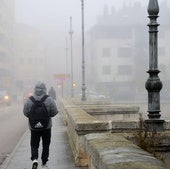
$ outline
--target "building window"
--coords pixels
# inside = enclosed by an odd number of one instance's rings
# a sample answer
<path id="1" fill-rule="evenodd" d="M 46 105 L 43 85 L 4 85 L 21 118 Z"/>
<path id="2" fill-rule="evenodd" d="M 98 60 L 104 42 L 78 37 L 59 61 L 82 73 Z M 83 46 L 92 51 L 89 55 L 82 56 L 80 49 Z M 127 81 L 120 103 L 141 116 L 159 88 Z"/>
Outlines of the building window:
<path id="1" fill-rule="evenodd" d="M 102 55 L 104 57 L 110 57 L 111 55 L 111 53 L 110 48 L 103 48 Z"/>
<path id="2" fill-rule="evenodd" d="M 123 48 L 119 48 L 118 51 L 118 57 L 131 57 L 132 55 L 132 49 L 128 47 L 121 47 Z"/>
<path id="3" fill-rule="evenodd" d="M 102 74 L 103 73 L 105 75 L 110 75 L 111 73 L 111 66 L 107 65 L 105 66 L 103 66 Z"/>
<path id="4" fill-rule="evenodd" d="M 121 75 L 128 75 L 132 74 L 132 66 L 128 65 L 120 65 L 118 68 L 118 74 Z"/>

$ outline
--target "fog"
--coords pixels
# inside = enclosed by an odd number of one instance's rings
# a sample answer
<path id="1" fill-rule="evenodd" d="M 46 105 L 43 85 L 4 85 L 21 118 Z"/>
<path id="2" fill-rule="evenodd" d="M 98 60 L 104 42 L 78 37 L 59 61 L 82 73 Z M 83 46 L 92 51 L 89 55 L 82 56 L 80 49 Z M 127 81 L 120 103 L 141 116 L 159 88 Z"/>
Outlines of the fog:
<path id="1" fill-rule="evenodd" d="M 72 16 L 73 20 L 73 26 L 75 31 L 81 31 L 81 0 L 61 0 L 63 1 L 55 0 L 16 0 L 16 21 L 26 23 L 41 28 L 41 24 L 52 25 L 56 25 L 58 30 L 62 31 L 66 33 L 69 29 L 69 25 L 68 21 L 70 16 Z M 136 2 L 140 2 L 143 5 L 147 6 L 148 4 L 148 0 L 85 0 L 84 3 L 84 11 L 85 25 L 85 29 L 87 30 L 92 26 L 93 26 L 96 21 L 96 17 L 97 15 L 101 15 L 103 12 L 104 5 L 108 5 L 110 7 L 114 6 L 115 10 L 121 9 L 123 5 L 132 5 Z M 160 3 L 165 1 L 163 0 L 159 0 Z"/>
<path id="2" fill-rule="evenodd" d="M 16 91 L 22 95 L 24 90 L 28 91 L 32 89 L 36 82 L 40 80 L 45 81 L 47 87 L 54 86 L 60 96 L 70 95 L 72 86 L 71 78 L 73 79 L 74 87 L 74 96 L 81 94 L 82 76 L 82 19 L 81 0 L 16 0 L 12 5 L 12 1 L 8 0 L 11 8 L 14 12 L 8 12 L 8 18 L 12 24 L 12 27 L 8 22 L 7 27 L 9 28 L 8 33 L 12 38 L 10 38 L 11 42 L 9 46 L 11 54 L 7 62 L 10 66 L 9 71 L 11 74 L 8 79 L 14 86 L 8 85 L 12 92 Z M 145 86 L 145 82 L 148 77 L 146 72 L 148 69 L 148 36 L 149 38 L 147 25 L 149 22 L 147 10 L 148 0 L 84 0 L 85 55 L 85 79 L 87 91 L 94 91 L 99 94 L 103 95 L 114 100 L 123 98 L 127 100 L 133 91 L 141 95 L 137 98 L 145 100 L 147 96 Z M 166 22 L 166 13 L 161 9 L 166 6 L 168 15 L 170 15 L 168 12 L 169 1 L 165 0 L 159 0 L 160 10 L 158 21 L 161 25 L 158 29 L 160 30 L 160 35 L 164 34 L 165 28 L 168 36 L 170 27 Z M 169 80 L 167 79 L 170 67 L 167 63 L 167 59 L 160 59 L 160 79 L 167 82 L 166 83 L 163 93 L 166 93 L 166 87 Z M 126 63 L 126 58 L 123 62 L 117 57 L 119 52 L 122 55 L 129 54 L 125 51 L 118 51 L 125 48 L 130 50 L 129 55 L 134 61 L 133 65 L 129 59 L 128 63 L 128 67 L 129 74 L 124 74 L 123 70 L 119 71 L 120 67 Z M 160 38 L 160 51 L 170 51 L 169 47 Z M 129 82 L 124 84 L 121 89 L 117 89 L 117 85 L 124 81 Z M 143 58 L 143 64 L 138 70 L 138 65 L 134 65 L 141 62 L 140 58 Z M 125 96 L 122 94 L 112 94 L 117 91 L 126 92 Z M 108 56 L 104 59 L 102 57 L 103 53 L 107 53 Z M 134 86 L 130 90 L 131 82 L 133 82 Z M 6 82 L 0 85 L 3 87 Z M 72 16 L 72 22 L 69 20 Z M 108 90 L 109 87 L 113 89 Z M 135 41 L 133 37 L 135 35 Z M 131 98 L 136 98 L 136 96 Z"/>
<path id="3" fill-rule="evenodd" d="M 70 16 L 74 17 L 73 18 L 74 31 L 81 31 L 81 0 L 61 0 L 63 1 L 55 0 L 49 0 L 51 1 L 45 0 L 16 0 L 16 19 L 17 21 L 27 23 L 33 25 L 40 26 L 44 23 L 52 25 L 57 25 L 57 29 L 67 33 L 69 25 L 68 21 Z M 123 4 L 126 1 L 122 0 L 85 0 L 84 3 L 85 28 L 85 29 L 89 29 L 96 21 L 96 16 L 102 13 L 104 5 L 114 6 L 117 9 L 121 8 Z M 135 0 L 126 0 L 127 4 L 131 3 Z M 142 3 L 147 3 L 147 0 L 141 0 Z"/>

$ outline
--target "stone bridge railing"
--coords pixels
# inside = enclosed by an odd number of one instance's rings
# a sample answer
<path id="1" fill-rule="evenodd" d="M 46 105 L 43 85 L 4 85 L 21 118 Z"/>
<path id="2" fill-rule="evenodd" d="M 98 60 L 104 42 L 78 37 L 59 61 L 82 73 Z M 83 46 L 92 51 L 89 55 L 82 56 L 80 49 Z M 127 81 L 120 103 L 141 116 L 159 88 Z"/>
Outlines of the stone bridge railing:
<path id="1" fill-rule="evenodd" d="M 128 140 L 126 134 L 114 133 L 115 134 L 108 133 L 100 134 L 96 133 L 98 134 L 91 134 L 85 135 L 85 149 L 89 157 L 89 164 L 88 164 L 90 169 L 165 169 L 163 163 L 158 160 L 150 154 L 147 152 L 143 150 Z"/>
<path id="2" fill-rule="evenodd" d="M 139 129 L 139 108 L 134 106 L 124 106 L 102 105 L 83 104 L 77 103 L 69 99 L 61 99 L 58 103 L 59 111 L 62 113 L 64 122 L 67 126 L 67 132 L 69 141 L 75 160 L 76 166 L 87 166 L 91 169 L 112 169 L 117 168 L 121 169 L 128 168 L 134 169 L 138 168 L 143 169 L 147 168 L 148 169 L 156 168 L 162 169 L 164 168 L 162 163 L 151 155 L 140 148 L 131 142 L 127 138 L 127 134 L 135 129 Z"/>
<path id="3" fill-rule="evenodd" d="M 59 104 L 59 110 L 62 112 L 64 121 L 67 126 L 67 132 L 71 148 L 73 152 L 75 160 L 76 165 L 79 166 L 87 166 L 88 164 L 88 156 L 85 151 L 84 149 L 84 145 L 83 141 L 84 139 L 84 135 L 91 133 L 100 132 L 109 132 L 111 129 L 111 123 L 107 121 L 98 120 L 92 116 L 87 113 L 82 109 L 69 100 L 65 100 L 63 99 Z"/>

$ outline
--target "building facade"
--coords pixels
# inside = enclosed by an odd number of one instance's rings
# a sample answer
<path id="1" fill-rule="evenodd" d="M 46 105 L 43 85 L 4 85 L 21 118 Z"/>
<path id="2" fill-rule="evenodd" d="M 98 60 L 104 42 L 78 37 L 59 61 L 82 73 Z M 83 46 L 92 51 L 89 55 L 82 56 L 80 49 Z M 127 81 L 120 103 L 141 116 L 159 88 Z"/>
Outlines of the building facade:
<path id="1" fill-rule="evenodd" d="M 14 39 L 15 43 L 15 57 L 14 64 L 15 66 L 14 71 L 16 79 L 16 81 L 15 81 L 18 92 L 28 92 L 32 91 L 37 81 L 46 81 L 46 64 L 48 60 L 48 56 L 47 58 L 44 50 L 43 41 L 42 37 L 38 29 L 35 28 L 31 26 L 21 23 L 16 23 L 14 31 L 15 33 Z"/>
<path id="2" fill-rule="evenodd" d="M 14 1 L 15 0 L 4 0 L 0 1 L 0 42 L 0 88 L 5 88 L 10 89 L 14 77 L 13 76 L 12 71 L 13 65 L 11 61 L 13 58 L 13 30 L 15 14 Z"/>
<path id="3" fill-rule="evenodd" d="M 92 76 L 89 80 L 90 84 L 95 86 L 94 88 L 99 91 L 115 100 L 130 100 L 128 99 L 137 100 L 143 100 L 146 98 L 146 94 L 145 83 L 148 76 L 146 72 L 148 69 L 149 62 L 148 41 L 149 38 L 147 24 L 150 20 L 147 20 L 147 7 L 143 6 L 138 2 L 137 2 L 132 5 L 124 5 L 121 9 L 117 11 L 113 8 L 109 11 L 108 7 L 105 7 L 103 15 L 99 16 L 96 25 L 90 29 L 89 33 L 90 37 L 90 51 L 89 56 L 91 64 L 90 69 Z M 170 14 L 170 9 L 165 2 L 160 5 L 160 8 L 164 13 L 159 21 L 158 21 L 161 25 L 159 35 L 159 49 L 158 47 L 159 55 L 158 53 L 159 61 L 160 77 L 165 87 L 164 88 L 162 94 L 166 93 L 170 78 L 169 74 L 170 70 L 169 58 L 168 56 L 170 49 L 168 42 L 170 38 L 170 29 L 169 24 L 166 20 Z"/>

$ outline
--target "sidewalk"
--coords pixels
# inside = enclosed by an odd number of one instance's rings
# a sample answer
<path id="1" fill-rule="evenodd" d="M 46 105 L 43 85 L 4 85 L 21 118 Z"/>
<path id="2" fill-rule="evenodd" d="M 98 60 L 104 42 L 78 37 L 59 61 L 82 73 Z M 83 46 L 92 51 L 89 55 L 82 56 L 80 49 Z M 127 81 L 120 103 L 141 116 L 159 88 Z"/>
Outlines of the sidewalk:
<path id="1" fill-rule="evenodd" d="M 73 156 L 69 145 L 67 137 L 66 128 L 63 123 L 61 114 L 59 113 L 53 118 L 53 122 L 52 135 L 50 149 L 49 165 L 49 169 L 88 169 L 85 167 L 75 167 Z M 11 154 L 2 165 L 1 169 L 31 169 L 32 167 L 32 163 L 30 159 L 30 133 L 31 132 L 27 131 L 14 150 Z M 39 157 L 39 165 L 38 169 L 41 169 L 41 162 Z M 41 148 L 40 151 L 38 152 L 41 152 Z"/>

